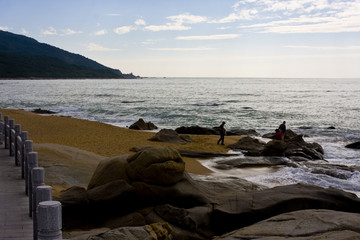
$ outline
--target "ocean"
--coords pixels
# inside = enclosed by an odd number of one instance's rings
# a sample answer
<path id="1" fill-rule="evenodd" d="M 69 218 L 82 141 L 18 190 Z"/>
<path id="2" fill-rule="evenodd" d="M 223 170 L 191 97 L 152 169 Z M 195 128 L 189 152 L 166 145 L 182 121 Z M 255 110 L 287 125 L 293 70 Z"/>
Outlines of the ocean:
<path id="1" fill-rule="evenodd" d="M 96 80 L 0 80 L 0 107 L 31 110 L 38 108 L 55 111 L 59 115 L 102 122 L 122 127 L 129 126 L 140 118 L 152 122 L 160 128 L 169 128 L 174 129 L 181 126 L 193 126 L 212 127 L 220 125 L 221 121 L 226 121 L 226 129 L 254 129 L 261 134 L 273 132 L 282 121 L 286 121 L 288 129 L 308 135 L 306 141 L 319 143 L 325 149 L 325 158 L 329 163 L 360 167 L 360 150 L 347 149 L 343 146 L 360 140 L 360 79 L 315 79 L 239 78 L 144 78 L 138 79 L 110 80 L 106 79 Z M 347 172 L 338 168 L 341 178 L 324 174 L 315 174 L 307 167 L 293 168 L 288 167 L 269 173 L 249 171 L 249 175 L 238 169 L 220 170 L 213 167 L 218 158 L 200 162 L 214 171 L 214 175 L 205 177 L 220 180 L 241 176 L 250 181 L 270 187 L 296 183 L 308 183 L 326 187 L 332 187 L 355 193 L 360 197 L 360 171 Z"/>

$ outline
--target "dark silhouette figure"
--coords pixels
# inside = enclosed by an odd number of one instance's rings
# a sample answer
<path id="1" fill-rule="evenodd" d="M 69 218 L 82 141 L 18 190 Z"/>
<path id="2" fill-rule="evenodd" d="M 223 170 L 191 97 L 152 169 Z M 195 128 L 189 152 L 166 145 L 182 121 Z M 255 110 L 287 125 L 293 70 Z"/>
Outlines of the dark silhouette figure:
<path id="1" fill-rule="evenodd" d="M 219 144 L 221 140 L 221 145 L 224 145 L 224 141 L 225 133 L 226 131 L 224 127 L 225 123 L 226 122 L 221 122 L 223 123 L 219 126 L 220 136 L 220 137 L 217 143 L 218 144 Z"/>
<path id="2" fill-rule="evenodd" d="M 280 124 L 279 129 L 282 133 L 282 140 L 284 140 L 286 131 L 286 124 L 285 126 L 286 122 L 287 121 L 283 121 L 283 122 L 284 123 Z"/>
<path id="3" fill-rule="evenodd" d="M 285 126 L 286 122 L 287 121 L 283 121 L 283 122 L 284 123 L 280 124 L 279 129 L 284 135 L 286 131 L 286 124 Z"/>

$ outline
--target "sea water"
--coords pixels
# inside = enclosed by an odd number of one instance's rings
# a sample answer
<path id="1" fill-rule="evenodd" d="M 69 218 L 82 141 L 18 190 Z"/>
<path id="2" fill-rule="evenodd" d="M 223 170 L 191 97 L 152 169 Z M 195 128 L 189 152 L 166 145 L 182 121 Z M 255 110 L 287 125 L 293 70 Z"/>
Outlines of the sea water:
<path id="1" fill-rule="evenodd" d="M 265 78 L 144 78 L 137 79 L 111 80 L 107 79 L 93 80 L 0 80 L 0 107 L 31 110 L 38 108 L 55 111 L 60 115 L 102 122 L 122 127 L 129 126 L 140 118 L 152 122 L 160 128 L 169 128 L 174 129 L 181 126 L 191 126 L 214 127 L 226 120 L 226 129 L 254 129 L 261 134 L 271 132 L 283 121 L 287 121 L 287 129 L 310 136 L 304 140 L 311 142 L 317 142 L 322 145 L 325 151 L 325 158 L 329 163 L 360 167 L 360 150 L 346 149 L 345 145 L 360 140 L 360 79 L 287 79 Z M 240 175 L 248 180 L 271 187 L 301 182 L 327 187 L 333 187 L 356 193 L 360 197 L 360 175 L 359 171 L 342 173 L 349 177 L 342 179 L 321 174 L 312 174 L 309 168 L 286 168 L 266 174 L 252 172 L 247 175 L 235 170 L 221 171 L 213 168 L 216 158 L 208 161 L 200 161 L 215 172 L 212 177 L 222 180 L 228 176 L 235 177 Z M 328 129 L 331 125 L 334 129 Z"/>

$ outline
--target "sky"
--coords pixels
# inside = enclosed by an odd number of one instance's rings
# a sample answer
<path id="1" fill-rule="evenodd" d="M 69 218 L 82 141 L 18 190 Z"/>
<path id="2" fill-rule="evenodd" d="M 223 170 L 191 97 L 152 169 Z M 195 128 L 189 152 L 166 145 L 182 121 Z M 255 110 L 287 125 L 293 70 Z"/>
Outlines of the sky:
<path id="1" fill-rule="evenodd" d="M 339 1 L 333 0 L 175 0 L 0 0 L 0 29 L 34 38 L 40 42 L 49 44 L 94 60 L 106 66 L 145 77 L 261 77 L 284 78 L 290 77 L 303 78 L 360 78 L 360 0 Z"/>

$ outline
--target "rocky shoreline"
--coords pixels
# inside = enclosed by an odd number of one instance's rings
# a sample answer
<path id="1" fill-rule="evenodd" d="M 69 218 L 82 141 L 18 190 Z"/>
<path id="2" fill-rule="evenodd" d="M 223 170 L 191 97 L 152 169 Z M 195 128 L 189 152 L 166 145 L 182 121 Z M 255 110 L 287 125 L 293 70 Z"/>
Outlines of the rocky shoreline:
<path id="1" fill-rule="evenodd" d="M 270 239 L 281 239 L 291 237 L 290 239 L 312 239 L 326 237 L 330 239 L 353 239 L 360 238 L 360 228 L 358 224 L 360 217 L 360 200 L 356 195 L 339 190 L 303 184 L 297 184 L 272 188 L 268 188 L 239 179 L 228 180 L 224 182 L 194 180 L 184 169 L 185 165 L 178 151 L 170 147 L 147 147 L 128 157 L 122 156 L 107 159 L 102 161 L 97 168 L 87 187 L 72 187 L 62 192 L 58 199 L 63 205 L 63 215 L 65 231 L 90 227 L 103 227 L 103 233 L 96 232 L 92 236 L 90 231 L 86 231 L 86 235 L 78 236 L 73 239 L 226 239 L 261 239 L 266 236 Z M 310 224 L 303 224 L 304 218 Z M 282 231 L 271 231 L 278 228 Z M 156 234 L 156 238 L 152 238 L 152 234 Z M 318 224 L 312 226 L 313 221 Z"/>
<path id="2" fill-rule="evenodd" d="M 65 225 L 67 230 L 83 228 L 85 226 L 95 226 L 104 228 L 102 232 L 88 233 L 73 239 L 110 239 L 114 238 L 141 239 L 146 236 L 150 239 L 264 239 L 321 239 L 355 239 L 360 238 L 360 228 L 357 223 L 360 219 L 360 200 L 356 195 L 339 190 L 304 184 L 298 184 L 269 188 L 239 179 L 229 179 L 225 181 L 205 181 L 192 178 L 185 170 L 185 164 L 182 160 L 182 155 L 200 158 L 216 157 L 216 153 L 188 150 L 183 151 L 168 147 L 143 146 L 131 149 L 136 153 L 127 157 L 121 156 L 101 161 L 87 187 L 74 187 L 62 192 L 58 199 L 63 205 Z M 356 168 L 324 164 L 323 149 L 319 144 L 306 142 L 303 138 L 290 130 L 285 141 L 271 140 L 267 143 L 249 136 L 244 136 L 237 142 L 226 147 L 234 150 L 243 151 L 246 157 L 228 159 L 217 161 L 217 167 L 222 169 L 261 166 L 285 166 L 296 167 L 306 165 L 323 174 L 335 174 L 334 167 L 354 171 L 360 171 Z M 160 130 L 150 141 L 178 142 L 185 144 L 192 141 L 189 136 L 179 134 L 173 130 Z M 322 161 L 318 165 L 315 161 Z"/>
<path id="3" fill-rule="evenodd" d="M 226 137 L 227 146 L 215 145 L 218 138 L 216 128 L 206 131 L 196 126 L 190 132 L 185 128 L 155 132 L 140 131 L 115 127 L 100 123 L 70 118 L 51 116 L 43 116 L 25 111 L 1 109 L 4 115 L 10 115 L 28 131 L 35 143 L 35 148 L 39 153 L 39 164 L 45 168 L 52 176 L 46 176 L 46 183 L 51 184 L 56 190 L 59 184 L 64 191 L 54 194 L 55 198 L 61 202 L 63 207 L 63 239 L 200 239 L 302 239 L 360 239 L 360 200 L 355 194 L 332 188 L 327 188 L 306 184 L 295 184 L 270 188 L 238 178 L 228 177 L 219 181 L 199 178 L 197 174 L 209 174 L 210 170 L 204 171 L 194 170 L 203 166 L 194 159 L 223 158 L 215 163 L 218 169 L 282 166 L 293 168 L 307 166 L 315 173 L 327 175 L 346 180 L 349 176 L 335 170 L 342 169 L 348 172 L 360 171 L 357 167 L 329 164 L 324 159 L 322 147 L 318 144 L 306 142 L 306 136 L 289 133 L 284 142 L 272 140 L 261 142 L 255 130 L 236 130 Z M 229 149 L 243 153 L 246 156 L 238 157 L 227 153 Z"/>

